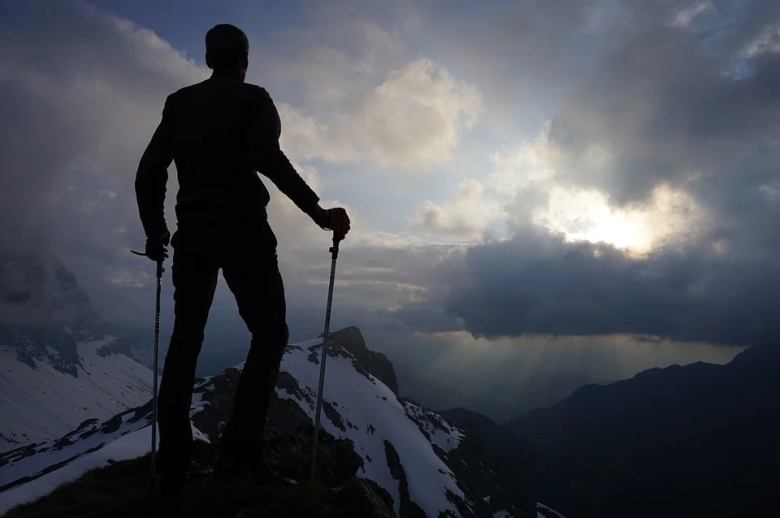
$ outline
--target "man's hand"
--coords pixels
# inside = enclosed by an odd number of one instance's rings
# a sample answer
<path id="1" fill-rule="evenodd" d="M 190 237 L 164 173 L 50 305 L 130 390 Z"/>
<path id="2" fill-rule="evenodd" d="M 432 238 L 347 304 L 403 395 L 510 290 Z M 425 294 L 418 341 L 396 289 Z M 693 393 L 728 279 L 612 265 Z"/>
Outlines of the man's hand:
<path id="1" fill-rule="evenodd" d="M 345 209 L 341 208 L 333 208 L 326 211 L 329 217 L 329 227 L 334 233 L 334 240 L 339 241 L 344 240 L 350 229 L 350 220 Z"/>
<path id="2" fill-rule="evenodd" d="M 345 209 L 341 208 L 335 208 L 324 210 L 320 207 L 316 206 L 313 212 L 312 217 L 317 224 L 324 229 L 334 231 L 334 238 L 338 241 L 345 239 L 346 235 L 350 229 L 350 220 Z"/>
<path id="3" fill-rule="evenodd" d="M 170 233 L 166 230 L 162 235 L 156 238 L 147 238 L 145 249 L 146 256 L 153 261 L 158 262 L 168 258 L 167 247 L 170 241 Z"/>

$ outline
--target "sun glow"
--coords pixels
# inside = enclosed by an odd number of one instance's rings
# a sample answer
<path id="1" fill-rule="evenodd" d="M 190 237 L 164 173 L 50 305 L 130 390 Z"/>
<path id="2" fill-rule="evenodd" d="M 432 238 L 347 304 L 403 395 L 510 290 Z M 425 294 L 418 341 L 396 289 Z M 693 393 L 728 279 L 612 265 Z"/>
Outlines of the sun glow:
<path id="1" fill-rule="evenodd" d="M 681 190 L 662 186 L 655 189 L 649 202 L 641 206 L 622 208 L 612 208 L 603 194 L 593 190 L 576 191 L 557 186 L 551 190 L 548 206 L 536 213 L 534 220 L 552 231 L 564 234 L 567 241 L 605 242 L 634 255 L 645 255 L 661 244 L 679 240 L 695 231 L 703 211 L 688 194 Z"/>

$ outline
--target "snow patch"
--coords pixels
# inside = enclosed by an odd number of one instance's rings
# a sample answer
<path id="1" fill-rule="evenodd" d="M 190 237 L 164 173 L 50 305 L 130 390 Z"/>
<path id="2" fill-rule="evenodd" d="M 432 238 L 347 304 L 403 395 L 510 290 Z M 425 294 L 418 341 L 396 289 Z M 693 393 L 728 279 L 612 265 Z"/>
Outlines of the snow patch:
<path id="1" fill-rule="evenodd" d="M 59 485 L 77 479 L 87 471 L 107 465 L 111 460 L 117 461 L 135 458 L 149 453 L 151 449 L 151 436 L 150 415 L 142 416 L 134 422 L 129 421 L 135 416 L 135 412 L 129 411 L 125 414 L 116 416 L 110 420 L 94 423 L 71 435 L 68 441 L 54 441 L 34 446 L 35 453 L 0 467 L 0 487 L 25 477 L 39 477 L 30 481 L 0 492 L 0 514 L 19 504 L 37 499 L 51 492 Z M 199 430 L 192 425 L 193 439 L 208 442 L 208 438 Z M 119 426 L 111 432 L 103 433 L 114 419 L 118 420 Z M 48 467 L 62 463 L 62 467 L 48 473 L 42 474 Z M 159 432 L 157 438 L 159 446 Z M 60 442 L 64 443 L 58 448 Z"/>
<path id="2" fill-rule="evenodd" d="M 49 493 L 62 484 L 75 480 L 87 471 L 107 465 L 110 460 L 117 461 L 139 457 L 150 451 L 151 441 L 151 427 L 146 427 L 123 435 L 113 440 L 104 447 L 83 456 L 63 467 L 20 486 L 0 493 L 0 512 L 4 513 L 10 508 L 20 504 L 34 500 Z M 5 466 L 0 469 L 5 470 Z"/>
<path id="3" fill-rule="evenodd" d="M 542 504 L 537 502 L 537 518 L 565 518 L 564 516 L 550 508 Z M 545 511 L 544 514 L 540 511 Z"/>

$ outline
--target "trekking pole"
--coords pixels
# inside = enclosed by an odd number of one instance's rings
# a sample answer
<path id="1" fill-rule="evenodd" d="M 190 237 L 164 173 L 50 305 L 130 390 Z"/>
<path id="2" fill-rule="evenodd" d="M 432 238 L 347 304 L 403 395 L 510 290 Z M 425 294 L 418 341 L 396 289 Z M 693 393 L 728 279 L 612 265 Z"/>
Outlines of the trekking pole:
<path id="1" fill-rule="evenodd" d="M 160 324 L 161 288 L 161 280 L 164 269 L 162 260 L 157 261 L 156 276 L 156 294 L 155 317 L 154 346 L 153 379 L 153 409 L 151 450 L 150 482 L 152 493 L 155 488 L 155 467 L 156 446 L 157 440 L 156 433 L 157 411 L 158 365 L 159 336 Z M 146 256 L 146 254 L 134 251 L 130 252 L 140 256 Z"/>
<path id="2" fill-rule="evenodd" d="M 320 372 L 317 403 L 315 419 L 315 425 L 313 445 L 313 452 L 310 482 L 313 481 L 316 469 L 316 462 L 321 410 L 323 398 L 323 390 L 327 352 L 329 327 L 331 314 L 332 302 L 336 265 L 339 248 L 338 249 L 339 238 L 334 236 L 333 241 L 333 245 L 329 250 L 332 256 L 332 260 L 328 293 L 325 324 L 322 347 Z"/>

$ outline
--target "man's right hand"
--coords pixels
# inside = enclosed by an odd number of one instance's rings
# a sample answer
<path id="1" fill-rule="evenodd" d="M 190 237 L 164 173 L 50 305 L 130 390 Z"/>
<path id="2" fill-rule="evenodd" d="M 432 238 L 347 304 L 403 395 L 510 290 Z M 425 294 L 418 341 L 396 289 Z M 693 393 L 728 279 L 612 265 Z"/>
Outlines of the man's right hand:
<path id="1" fill-rule="evenodd" d="M 166 229 L 160 237 L 156 238 L 147 238 L 145 249 L 145 255 L 150 259 L 156 262 L 161 262 L 168 258 L 168 252 L 166 247 L 169 245 L 170 239 L 170 234 Z"/>
<path id="2" fill-rule="evenodd" d="M 350 220 L 345 209 L 341 208 L 335 208 L 324 210 L 318 205 L 314 210 L 313 218 L 321 228 L 334 231 L 334 238 L 338 241 L 345 239 L 346 235 L 350 229 Z"/>
<path id="3" fill-rule="evenodd" d="M 329 215 L 329 227 L 334 233 L 334 239 L 337 241 L 344 240 L 350 229 L 350 220 L 346 211 L 344 208 L 332 208 L 327 211 Z"/>

